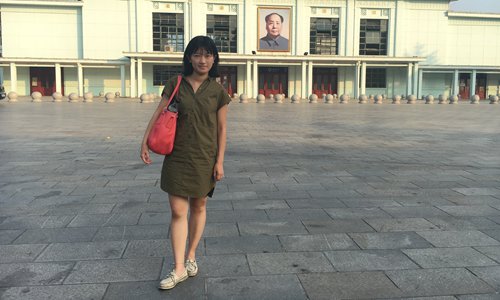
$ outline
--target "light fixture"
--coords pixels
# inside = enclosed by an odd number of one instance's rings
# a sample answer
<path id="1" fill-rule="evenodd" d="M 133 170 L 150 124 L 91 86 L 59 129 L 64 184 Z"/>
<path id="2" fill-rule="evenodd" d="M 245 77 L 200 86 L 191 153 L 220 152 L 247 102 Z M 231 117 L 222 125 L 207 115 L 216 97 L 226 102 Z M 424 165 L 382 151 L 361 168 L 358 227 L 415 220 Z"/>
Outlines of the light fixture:
<path id="1" fill-rule="evenodd" d="M 304 56 L 307 56 L 309 54 L 306 50 L 306 52 L 304 52 Z"/>
<path id="2" fill-rule="evenodd" d="M 252 50 L 252 54 L 255 55 L 256 55 L 256 51 L 254 50 Z"/>

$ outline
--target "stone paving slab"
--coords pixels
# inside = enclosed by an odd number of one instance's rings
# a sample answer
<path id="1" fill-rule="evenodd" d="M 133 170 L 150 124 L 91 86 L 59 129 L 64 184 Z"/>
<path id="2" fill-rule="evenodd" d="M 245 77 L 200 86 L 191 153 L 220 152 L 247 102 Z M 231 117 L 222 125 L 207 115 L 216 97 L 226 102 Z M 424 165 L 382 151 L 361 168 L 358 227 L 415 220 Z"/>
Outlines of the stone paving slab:
<path id="1" fill-rule="evenodd" d="M 353 103 L 346 105 L 261 105 L 232 103 L 228 117 L 228 142 L 225 165 L 225 179 L 217 184 L 215 195 L 208 202 L 207 225 L 197 253 L 201 273 L 170 291 L 157 290 L 158 280 L 170 272 L 173 260 L 169 237 L 170 209 L 166 194 L 158 188 L 162 157 L 153 154 L 153 164 L 145 167 L 138 158 L 138 142 L 155 105 L 140 104 L 135 100 L 120 98 L 114 103 L 44 103 L 37 105 L 26 100 L 16 103 L 0 102 L 0 127 L 17 129 L 0 131 L 0 280 L 0 299 L 78 298 L 85 299 L 366 299 L 498 299 L 500 255 L 500 175 L 498 106 L 482 105 L 431 106 L 421 105 L 361 106 Z M 459 118 L 461 127 L 451 126 Z"/>
<path id="2" fill-rule="evenodd" d="M 36 286 L 14 287 L 4 289 L 0 289 L 0 298 L 6 300 L 22 299 L 29 300 L 56 300 L 79 299 L 102 299 L 108 287 L 108 284 L 86 284 L 82 285 L 70 285 L 48 286 Z"/>

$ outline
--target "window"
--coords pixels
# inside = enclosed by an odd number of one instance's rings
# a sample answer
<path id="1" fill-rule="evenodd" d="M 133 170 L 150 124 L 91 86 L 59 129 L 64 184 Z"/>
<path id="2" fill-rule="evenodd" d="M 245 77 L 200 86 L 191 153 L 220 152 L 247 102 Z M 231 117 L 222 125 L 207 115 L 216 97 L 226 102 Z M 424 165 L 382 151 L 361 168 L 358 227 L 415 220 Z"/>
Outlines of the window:
<path id="1" fill-rule="evenodd" d="M 367 68 L 366 71 L 366 88 L 386 88 L 386 69 L 384 68 Z"/>
<path id="2" fill-rule="evenodd" d="M 328 18 L 311 18 L 310 29 L 310 54 L 319 54 L 334 55 L 338 54 L 338 35 L 339 19 L 335 18 L 330 19 Z"/>
<path id="3" fill-rule="evenodd" d="M 388 20 L 368 19 L 361 19 L 360 34 L 360 55 L 387 55 Z"/>
<path id="4" fill-rule="evenodd" d="M 184 52 L 184 18 L 183 14 L 165 13 L 153 13 L 153 51 L 165 51 L 167 50 L 179 52 Z"/>
<path id="5" fill-rule="evenodd" d="M 207 15 L 207 35 L 214 40 L 217 47 L 220 52 L 237 53 L 237 16 L 233 15 Z"/>
<path id="6" fill-rule="evenodd" d="M 168 80 L 169 79 L 182 73 L 183 69 L 181 66 L 174 66 L 158 65 L 154 65 L 153 68 L 153 85 L 157 86 L 161 86 L 165 85 Z"/>

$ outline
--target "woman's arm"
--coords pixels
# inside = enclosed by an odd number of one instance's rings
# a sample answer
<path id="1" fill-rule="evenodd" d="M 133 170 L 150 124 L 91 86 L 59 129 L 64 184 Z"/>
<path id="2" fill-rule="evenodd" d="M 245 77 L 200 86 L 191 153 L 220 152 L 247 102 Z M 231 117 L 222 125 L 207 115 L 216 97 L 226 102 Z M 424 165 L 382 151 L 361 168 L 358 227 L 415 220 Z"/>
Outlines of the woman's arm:
<path id="1" fill-rule="evenodd" d="M 141 148 L 141 158 L 144 163 L 149 164 L 152 162 L 149 153 L 149 148 L 147 144 L 147 140 L 150 132 L 154 124 L 158 118 L 160 114 L 166 106 L 168 104 L 168 100 L 164 97 L 162 97 L 162 99 L 159 104 L 152 116 L 149 122 L 143 137 Z"/>
<path id="2" fill-rule="evenodd" d="M 218 145 L 218 150 L 215 167 L 214 168 L 214 177 L 216 181 L 221 180 L 224 176 L 224 168 L 223 170 L 224 157 L 226 146 L 226 137 L 227 135 L 226 130 L 228 105 L 226 104 L 220 108 L 217 112 L 217 125 L 218 137 L 217 141 Z"/>

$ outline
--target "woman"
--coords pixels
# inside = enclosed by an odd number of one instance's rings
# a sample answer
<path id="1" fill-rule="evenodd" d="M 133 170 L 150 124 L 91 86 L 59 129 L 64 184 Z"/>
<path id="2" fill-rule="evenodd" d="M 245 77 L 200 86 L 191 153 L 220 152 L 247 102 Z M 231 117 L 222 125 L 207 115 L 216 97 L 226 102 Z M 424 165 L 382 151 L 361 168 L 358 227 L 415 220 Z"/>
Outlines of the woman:
<path id="1" fill-rule="evenodd" d="M 164 159 L 161 175 L 161 189 L 168 193 L 172 216 L 171 223 L 171 241 L 175 263 L 173 271 L 164 279 L 160 283 L 159 289 L 170 289 L 191 276 L 195 276 L 198 271 L 195 254 L 205 226 L 207 197 L 212 196 L 216 181 L 222 180 L 224 173 L 223 164 L 226 145 L 226 119 L 228 103 L 232 101 L 223 88 L 215 79 L 218 75 L 217 67 L 219 60 L 218 51 L 214 42 L 207 36 L 197 36 L 190 41 L 185 50 L 183 60 L 183 77 L 175 101 L 178 117 L 176 136 L 173 152 Z M 142 160 L 147 164 L 151 163 L 147 142 L 147 138 L 154 123 L 167 104 L 169 96 L 174 89 L 177 82 L 177 76 L 168 81 L 162 93 L 162 100 L 153 115 L 148 125 L 142 142 L 141 153 Z M 186 243 L 189 233 L 189 242 L 186 256 Z M 188 211 L 190 211 L 188 223 Z"/>

